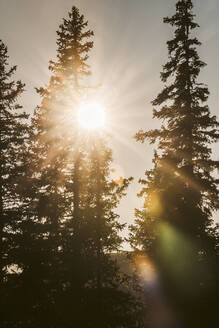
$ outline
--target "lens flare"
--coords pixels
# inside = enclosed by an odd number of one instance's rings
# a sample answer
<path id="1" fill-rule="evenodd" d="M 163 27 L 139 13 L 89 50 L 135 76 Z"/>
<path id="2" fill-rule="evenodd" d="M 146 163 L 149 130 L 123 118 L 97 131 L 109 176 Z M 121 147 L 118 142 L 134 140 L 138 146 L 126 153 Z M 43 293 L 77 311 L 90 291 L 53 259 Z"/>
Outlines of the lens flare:
<path id="1" fill-rule="evenodd" d="M 78 112 L 78 121 L 81 126 L 86 129 L 91 130 L 99 129 L 104 127 L 105 123 L 105 112 L 103 108 L 100 104 L 96 103 L 85 103 L 80 106 Z"/>
<path id="2" fill-rule="evenodd" d="M 135 263 L 137 270 L 138 274 L 141 279 L 148 287 L 152 284 L 156 283 L 158 278 L 157 277 L 157 273 L 155 268 L 151 260 L 145 255 L 138 255 L 136 256 L 135 257 Z"/>

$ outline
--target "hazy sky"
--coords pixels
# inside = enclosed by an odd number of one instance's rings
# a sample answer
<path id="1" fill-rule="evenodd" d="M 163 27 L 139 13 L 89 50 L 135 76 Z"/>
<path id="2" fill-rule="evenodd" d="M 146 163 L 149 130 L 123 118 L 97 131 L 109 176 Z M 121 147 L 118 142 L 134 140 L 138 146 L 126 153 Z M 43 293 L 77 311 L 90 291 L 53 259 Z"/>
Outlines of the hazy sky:
<path id="1" fill-rule="evenodd" d="M 93 74 L 90 81 L 91 85 L 101 84 L 98 92 L 106 107 L 113 124 L 112 131 L 112 145 L 115 163 L 119 166 L 126 177 L 134 175 L 135 181 L 129 188 L 127 197 L 121 202 L 119 210 L 122 222 L 132 223 L 134 216 L 134 208 L 140 206 L 141 202 L 137 199 L 136 194 L 141 188 L 137 182 L 139 178 L 143 177 L 145 170 L 152 167 L 153 147 L 148 143 L 144 145 L 136 143 L 132 137 L 140 128 L 147 129 L 160 125 L 159 121 L 152 120 L 152 107 L 150 103 L 156 96 L 162 87 L 159 77 L 161 67 L 167 60 L 166 42 L 172 35 L 172 28 L 162 22 L 163 17 L 174 13 L 176 0 L 0 0 L 0 38 L 8 47 L 11 63 L 18 65 L 17 77 L 26 84 L 26 91 L 22 99 L 26 111 L 31 112 L 40 100 L 35 94 L 34 87 L 39 87 L 48 82 L 50 75 L 47 68 L 49 60 L 56 57 L 56 31 L 63 17 L 65 17 L 73 5 L 77 6 L 89 22 L 89 27 L 95 31 L 94 46 L 90 59 Z M 199 51 L 201 57 L 208 65 L 201 74 L 200 80 L 209 85 L 210 94 L 209 103 L 212 114 L 219 114 L 218 104 L 219 100 L 219 66 L 218 62 L 219 52 L 219 0 L 194 0 L 196 19 L 200 25 L 197 35 L 203 44 Z M 214 145 L 214 157 L 218 157 L 219 145 Z"/>

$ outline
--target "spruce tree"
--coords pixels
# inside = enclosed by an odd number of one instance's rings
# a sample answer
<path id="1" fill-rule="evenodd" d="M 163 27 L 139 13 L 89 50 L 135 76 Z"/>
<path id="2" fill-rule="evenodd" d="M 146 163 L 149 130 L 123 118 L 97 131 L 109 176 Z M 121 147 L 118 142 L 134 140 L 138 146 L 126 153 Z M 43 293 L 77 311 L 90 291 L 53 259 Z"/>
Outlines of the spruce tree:
<path id="1" fill-rule="evenodd" d="M 1 319 L 3 326 L 9 325 L 14 310 L 11 300 L 15 287 L 14 279 L 19 275 L 19 264 L 15 255 L 18 246 L 17 239 L 17 235 L 19 235 L 19 224 L 22 219 L 22 200 L 19 193 L 19 185 L 23 182 L 24 176 L 24 158 L 25 142 L 27 138 L 27 114 L 21 111 L 22 107 L 17 102 L 24 90 L 24 84 L 20 81 L 13 80 L 13 76 L 16 71 L 16 66 L 9 67 L 9 60 L 7 48 L 4 43 L 0 39 L 0 265 Z"/>
<path id="2" fill-rule="evenodd" d="M 36 89 L 42 100 L 41 105 L 37 107 L 34 113 L 31 125 L 27 159 L 27 172 L 25 182 L 25 187 L 22 192 L 25 204 L 26 218 L 21 228 L 23 241 L 22 246 L 22 250 L 19 255 L 22 269 L 20 290 L 22 291 L 20 318 L 24 326 L 59 327 L 65 319 L 58 314 L 62 311 L 58 307 L 64 288 L 68 282 L 63 264 L 64 258 L 63 252 L 66 245 L 66 240 L 69 231 L 63 231 L 66 225 L 65 221 L 69 219 L 72 203 L 69 199 L 70 194 L 67 181 L 71 180 L 70 176 L 74 176 L 74 189 L 73 194 L 74 214 L 78 206 L 80 177 L 78 178 L 81 169 L 83 156 L 80 152 L 80 143 L 76 127 L 76 110 L 80 96 L 80 88 L 79 83 L 83 75 L 89 74 L 88 68 L 86 64 L 87 54 L 92 45 L 89 39 L 94 33 L 86 29 L 87 24 L 77 8 L 73 6 L 68 19 L 64 19 L 57 32 L 58 36 L 57 62 L 51 61 L 49 67 L 52 75 L 48 86 Z"/>
<path id="3" fill-rule="evenodd" d="M 74 325 L 78 324 L 82 327 L 100 327 L 120 326 L 125 323 L 131 327 L 140 325 L 141 319 L 137 319 L 138 304 L 128 291 L 122 292 L 121 278 L 119 271 L 111 257 L 111 252 L 116 250 L 121 242 L 117 232 L 123 227 L 117 221 L 117 216 L 113 211 L 128 185 L 128 180 L 124 180 L 124 184 L 117 189 L 113 181 L 109 182 L 109 170 L 111 159 L 111 150 L 104 145 L 105 139 L 103 135 L 94 133 L 90 138 L 83 135 L 84 133 L 75 123 L 73 133 L 67 143 L 67 163 L 65 173 L 65 182 L 64 186 L 66 205 L 66 210 L 63 223 L 62 266 L 62 276 L 64 288 L 62 296 L 59 300 L 60 318 L 61 322 L 64 317 L 67 325 L 74 315 Z M 93 42 L 89 41 L 82 43 L 84 39 L 88 39 L 93 36 L 93 31 L 83 31 L 87 24 L 74 6 L 68 20 L 64 20 L 58 32 L 58 62 L 51 62 L 51 67 L 54 72 L 62 75 L 64 88 L 71 86 L 76 98 L 72 111 L 76 109 L 79 102 L 85 98 L 87 93 L 86 87 L 81 84 L 84 77 L 90 74 L 89 67 L 86 63 L 88 53 L 93 46 Z M 105 301 L 106 306 L 102 306 Z"/>
<path id="4" fill-rule="evenodd" d="M 77 325 L 81 327 L 122 327 L 125 323 L 130 327 L 139 327 L 141 319 L 136 318 L 139 305 L 127 290 L 123 291 L 127 279 L 121 276 L 110 254 L 121 242 L 117 232 L 123 227 L 117 222 L 117 216 L 113 211 L 128 185 L 129 180 L 124 180 L 123 185 L 118 187 L 109 179 L 111 151 L 95 138 L 95 143 L 90 142 L 78 125 L 76 117 L 79 104 L 87 96 L 87 89 L 83 84 L 83 78 L 90 74 L 89 67 L 86 62 L 93 43 L 90 39 L 94 33 L 87 29 L 87 23 L 77 8 L 73 6 L 68 19 L 64 19 L 57 32 L 58 38 L 57 61 L 51 61 L 49 68 L 52 74 L 48 87 L 36 89 L 42 98 L 41 105 L 37 107 L 32 119 L 27 164 L 28 168 L 24 195 L 27 217 L 22 227 L 23 249 L 21 256 L 22 269 L 21 280 L 22 300 L 20 321 L 24 327 L 73 327 Z M 99 313 L 100 305 L 103 310 Z"/>
<path id="5" fill-rule="evenodd" d="M 213 173 L 219 165 L 218 161 L 212 159 L 211 143 L 218 140 L 218 123 L 215 116 L 211 116 L 208 105 L 206 104 L 209 94 L 207 86 L 200 82 L 198 78 L 201 70 L 205 65 L 198 55 L 197 48 L 201 44 L 193 34 L 198 25 L 194 19 L 192 0 L 181 0 L 176 3 L 176 13 L 171 17 L 164 18 L 164 23 L 168 23 L 175 28 L 173 39 L 167 42 L 168 50 L 168 61 L 163 67 L 161 79 L 164 84 L 164 88 L 152 103 L 154 107 L 153 116 L 163 121 L 161 128 L 149 131 L 139 131 L 136 135 L 137 141 L 143 142 L 148 139 L 152 144 L 157 143 L 157 150 L 154 157 L 154 168 L 146 173 L 146 178 L 140 181 L 144 186 L 139 197 L 145 197 L 144 209 L 136 211 L 137 218 L 136 223 L 132 228 L 132 241 L 133 245 L 142 247 L 152 258 L 156 264 L 169 298 L 174 305 L 186 327 L 203 326 L 208 325 L 216 320 L 216 300 L 215 291 L 217 287 L 216 271 L 218 239 L 216 229 L 213 225 L 212 215 L 218 208 L 218 192 L 217 185 L 218 181 Z"/>

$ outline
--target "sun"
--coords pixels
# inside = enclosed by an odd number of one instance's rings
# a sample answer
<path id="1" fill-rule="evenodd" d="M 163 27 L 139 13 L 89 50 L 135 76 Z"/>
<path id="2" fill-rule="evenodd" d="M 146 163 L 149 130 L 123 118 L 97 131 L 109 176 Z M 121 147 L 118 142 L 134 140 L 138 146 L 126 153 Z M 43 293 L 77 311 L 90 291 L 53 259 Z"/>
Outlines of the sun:
<path id="1" fill-rule="evenodd" d="M 86 103 L 81 105 L 78 110 L 78 121 L 81 126 L 86 129 L 91 130 L 100 129 L 104 127 L 105 123 L 105 112 L 103 108 L 100 104 L 96 103 L 92 102 L 94 103 Z"/>

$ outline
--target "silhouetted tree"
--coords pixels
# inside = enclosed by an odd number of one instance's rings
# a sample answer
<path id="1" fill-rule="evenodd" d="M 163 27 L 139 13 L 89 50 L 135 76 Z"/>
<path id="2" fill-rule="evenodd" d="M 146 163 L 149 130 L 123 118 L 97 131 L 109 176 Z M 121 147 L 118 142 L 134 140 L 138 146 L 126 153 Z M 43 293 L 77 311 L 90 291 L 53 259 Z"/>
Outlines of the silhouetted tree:
<path id="1" fill-rule="evenodd" d="M 116 221 L 117 216 L 113 211 L 129 182 L 124 180 L 123 187 L 116 188 L 115 183 L 109 181 L 109 166 L 111 159 L 111 151 L 100 141 L 105 136 L 97 134 L 90 139 L 75 124 L 73 135 L 69 140 L 67 148 L 68 157 L 65 175 L 65 198 L 67 202 L 65 217 L 63 224 L 63 242 L 62 249 L 63 261 L 62 265 L 63 279 L 63 295 L 59 299 L 60 319 L 62 323 L 64 318 L 67 325 L 71 325 L 73 314 L 74 320 L 73 325 L 78 324 L 82 327 L 110 326 L 111 325 L 120 327 L 125 322 L 131 327 L 137 326 L 141 319 L 137 318 L 138 303 L 128 290 L 122 293 L 122 279 L 116 266 L 111 257 L 111 252 L 116 250 L 121 242 L 117 232 L 123 227 Z M 85 61 L 89 58 L 87 54 L 93 46 L 93 42 L 81 42 L 93 36 L 93 32 L 89 30 L 85 32 L 83 30 L 87 24 L 74 6 L 68 20 L 64 20 L 58 32 L 58 63 L 51 62 L 52 71 L 61 73 L 65 86 L 72 86 L 77 99 L 74 109 L 86 94 L 86 87 L 80 83 L 83 77 L 90 74 L 89 67 Z M 105 288 L 105 297 L 103 293 L 103 284 Z M 109 305 L 103 307 L 104 302 Z"/>
<path id="2" fill-rule="evenodd" d="M 21 327 L 73 327 L 77 324 L 81 327 L 140 327 L 141 318 L 136 317 L 140 310 L 140 305 L 128 290 L 128 278 L 120 274 L 111 254 L 112 250 L 117 250 L 121 242 L 118 233 L 122 226 L 117 221 L 118 217 L 114 210 L 130 181 L 125 179 L 121 186 L 117 186 L 109 177 L 110 170 L 111 152 L 104 144 L 102 135 L 97 135 L 92 142 L 78 127 L 77 116 L 78 106 L 87 93 L 86 87 L 81 84 L 84 77 L 90 73 L 87 63 L 88 54 L 93 45 L 91 40 L 93 32 L 87 29 L 87 23 L 76 7 L 73 7 L 68 18 L 63 20 L 57 33 L 58 37 L 57 61 L 51 61 L 49 68 L 52 74 L 48 87 L 36 89 L 42 99 L 41 105 L 37 107 L 32 118 L 26 163 L 26 180 L 22 191 L 23 203 L 23 213 L 27 213 L 20 227 L 21 232 L 19 260 L 21 269 L 19 289 L 20 297 L 18 321 Z"/>
<path id="3" fill-rule="evenodd" d="M 176 13 L 171 17 L 164 18 L 164 22 L 172 25 L 175 29 L 174 38 L 167 42 L 168 48 L 168 62 L 162 67 L 161 80 L 166 84 L 152 104 L 158 108 L 153 111 L 153 117 L 163 120 L 161 128 L 145 132 L 140 130 L 136 135 L 137 141 L 144 142 L 147 138 L 152 143 L 157 142 L 157 151 L 154 157 L 154 168 L 146 173 L 146 178 L 140 181 L 144 186 L 139 197 L 145 197 L 144 209 L 136 211 L 137 218 L 136 223 L 132 228 L 132 241 L 133 245 L 142 247 L 154 260 L 157 266 L 169 297 L 181 316 L 186 327 L 205 326 L 212 324 L 216 318 L 216 302 L 215 291 L 218 286 L 215 272 L 218 241 L 216 228 L 213 227 L 212 213 L 218 209 L 218 194 L 217 185 L 218 181 L 213 174 L 214 170 L 218 167 L 218 161 L 212 160 L 210 144 L 218 140 L 218 123 L 215 117 L 210 115 L 209 109 L 206 103 L 209 93 L 208 88 L 198 80 L 198 76 L 205 63 L 200 60 L 197 49 L 200 43 L 192 32 L 199 26 L 194 20 L 192 0 L 179 0 L 176 5 Z"/>
<path id="4" fill-rule="evenodd" d="M 80 142 L 76 128 L 76 110 L 80 96 L 79 82 L 83 75 L 88 73 L 86 62 L 88 50 L 92 47 L 92 42 L 86 42 L 94 33 L 85 29 L 88 24 L 75 6 L 69 14 L 69 20 L 65 19 L 58 32 L 58 39 L 57 62 L 51 61 L 49 68 L 52 73 L 49 85 L 44 88 L 36 89 L 42 100 L 41 105 L 36 108 L 31 124 L 28 151 L 26 158 L 27 168 L 25 187 L 22 192 L 25 204 L 26 218 L 21 226 L 23 243 L 19 255 L 22 268 L 20 290 L 22 294 L 20 302 L 20 319 L 25 327 L 29 326 L 33 327 L 37 326 L 54 327 L 62 322 L 63 318 L 58 317 L 60 311 L 56 306 L 62 292 L 67 278 L 63 276 L 63 248 L 65 243 L 63 235 L 68 232 L 63 232 L 63 223 L 68 217 L 72 203 L 68 200 L 69 194 L 66 181 L 69 180 L 69 174 L 74 175 L 74 191 L 73 201 L 75 214 L 78 206 L 80 178 L 78 173 L 81 168 Z M 52 314 L 56 311 L 56 315 Z"/>
<path id="5" fill-rule="evenodd" d="M 19 225 L 22 220 L 22 204 L 19 192 L 19 185 L 23 182 L 24 170 L 24 157 L 25 141 L 27 138 L 27 114 L 21 112 L 22 107 L 17 102 L 24 90 L 24 84 L 20 81 L 14 81 L 12 78 L 16 71 L 16 66 L 9 67 L 7 48 L 0 39 L 0 277 L 1 321 L 4 326 L 10 325 L 11 316 L 14 310 L 11 300 L 15 288 L 13 281 L 18 274 L 19 264 L 15 255 L 16 250 L 18 246 L 17 239 L 19 232 Z"/>

